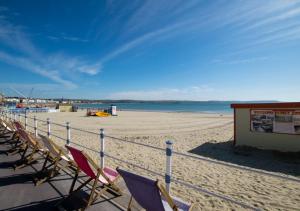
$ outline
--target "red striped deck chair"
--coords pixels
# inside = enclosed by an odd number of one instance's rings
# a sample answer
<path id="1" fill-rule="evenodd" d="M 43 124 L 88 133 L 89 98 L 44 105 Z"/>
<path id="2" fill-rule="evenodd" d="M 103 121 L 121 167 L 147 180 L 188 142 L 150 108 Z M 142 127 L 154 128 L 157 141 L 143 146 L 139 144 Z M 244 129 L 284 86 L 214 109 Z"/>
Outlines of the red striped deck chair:
<path id="1" fill-rule="evenodd" d="M 101 196 L 104 192 L 109 189 L 118 194 L 121 194 L 120 190 L 115 184 L 119 176 L 118 172 L 111 168 L 106 167 L 102 169 L 84 152 L 70 146 L 66 145 L 66 147 L 72 155 L 79 169 L 89 177 L 89 179 L 81 184 L 76 190 L 73 190 L 76 181 L 78 176 L 78 172 L 76 175 L 71 186 L 70 190 L 70 194 L 79 190 L 86 186 L 93 181 L 91 191 L 88 198 L 87 203 L 85 208 L 89 207 L 93 203 L 96 201 L 97 197 Z M 99 186 L 99 184 L 102 189 L 98 190 Z"/>

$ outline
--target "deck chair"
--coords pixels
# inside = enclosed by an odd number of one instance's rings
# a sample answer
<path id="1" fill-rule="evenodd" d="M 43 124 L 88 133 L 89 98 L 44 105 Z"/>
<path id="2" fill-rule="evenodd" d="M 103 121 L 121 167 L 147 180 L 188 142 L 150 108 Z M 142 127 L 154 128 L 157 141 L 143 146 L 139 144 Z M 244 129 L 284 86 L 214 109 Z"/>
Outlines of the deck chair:
<path id="1" fill-rule="evenodd" d="M 15 163 L 14 168 L 16 170 L 31 164 L 37 161 L 37 157 L 35 157 L 33 156 L 39 153 L 41 154 L 39 155 L 43 155 L 45 154 L 45 150 L 40 143 L 33 135 L 29 133 L 24 130 L 20 129 L 20 128 L 17 122 L 16 126 L 18 129 L 18 133 L 20 136 L 20 138 L 23 142 L 23 144 L 25 147 L 21 156 L 21 159 Z M 31 149 L 31 150 L 28 154 L 27 152 Z"/>
<path id="2" fill-rule="evenodd" d="M 78 176 L 78 170 L 75 176 L 70 189 L 70 194 L 78 191 L 91 182 L 93 182 L 90 194 L 87 201 L 85 200 L 87 204 L 85 208 L 87 208 L 96 201 L 97 197 L 101 196 L 104 192 L 109 189 L 117 194 L 121 194 L 120 190 L 115 184 L 118 178 L 119 178 L 119 174 L 113 169 L 106 167 L 102 169 L 84 152 L 70 146 L 66 145 L 66 147 L 72 155 L 79 169 L 89 177 L 89 179 L 81 184 L 76 190 L 73 190 L 75 184 Z M 98 183 L 102 189 L 99 192 L 98 188 L 99 188 Z"/>
<path id="3" fill-rule="evenodd" d="M 131 193 L 131 197 L 128 206 L 128 210 L 131 210 L 132 198 L 134 198 L 137 203 L 141 206 L 148 211 L 171 211 L 169 210 L 178 211 L 191 211 L 192 206 L 181 200 L 170 196 L 163 186 L 162 186 L 158 180 L 155 181 L 142 176 L 137 175 L 117 168 L 118 173 L 122 176 L 130 193 Z"/>
<path id="4" fill-rule="evenodd" d="M 7 126 L 7 121 L 5 121 L 5 120 L 0 118 L 0 136 L 2 137 L 6 135 L 8 132 L 9 134 L 11 129 Z"/>
<path id="5" fill-rule="evenodd" d="M 17 133 L 16 132 L 16 128 L 14 126 L 13 122 L 4 120 L 0 118 L 0 137 L 5 138 L 10 137 L 10 140 L 15 140 L 16 137 L 15 137 Z"/>
<path id="6" fill-rule="evenodd" d="M 5 141 L 4 143 L 8 143 L 12 145 L 12 148 L 5 153 L 8 155 L 9 155 L 17 153 L 23 151 L 25 147 L 24 142 L 24 140 L 20 139 L 19 130 L 21 127 L 22 129 L 24 128 L 19 122 L 15 121 L 8 121 L 2 120 L 2 124 L 5 129 L 3 130 L 6 137 L 4 138 L 10 138 Z"/>
<path id="7" fill-rule="evenodd" d="M 34 179 L 36 185 L 39 185 L 44 182 L 56 176 L 58 172 L 62 169 L 69 169 L 75 172 L 77 171 L 77 166 L 74 162 L 72 156 L 67 153 L 65 149 L 61 147 L 56 144 L 49 138 L 45 136 L 41 135 L 39 135 L 44 146 L 46 151 L 45 154 L 45 160 L 43 164 L 42 169 L 39 171 Z M 40 175 L 44 175 L 46 174 L 47 175 L 41 178 L 40 179 Z"/>

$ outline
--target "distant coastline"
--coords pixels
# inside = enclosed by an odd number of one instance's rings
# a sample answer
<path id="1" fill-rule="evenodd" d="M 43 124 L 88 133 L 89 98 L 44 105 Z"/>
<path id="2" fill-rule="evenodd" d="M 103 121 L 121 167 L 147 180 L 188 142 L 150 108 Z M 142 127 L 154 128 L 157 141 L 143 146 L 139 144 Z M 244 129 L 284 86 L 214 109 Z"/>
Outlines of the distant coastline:
<path id="1" fill-rule="evenodd" d="M 116 105 L 118 110 L 139 111 L 146 111 L 169 112 L 189 112 L 206 113 L 229 114 L 233 112 L 230 106 L 233 103 L 245 103 L 246 101 L 143 101 L 125 100 L 120 100 L 112 101 L 108 100 L 106 101 L 101 101 L 101 103 L 94 102 L 82 103 L 78 103 L 74 104 L 79 107 L 78 108 L 82 109 L 89 108 L 97 108 L 101 109 L 108 108 L 111 104 Z M 271 102 L 275 102 L 273 101 L 248 101 L 246 102 Z"/>

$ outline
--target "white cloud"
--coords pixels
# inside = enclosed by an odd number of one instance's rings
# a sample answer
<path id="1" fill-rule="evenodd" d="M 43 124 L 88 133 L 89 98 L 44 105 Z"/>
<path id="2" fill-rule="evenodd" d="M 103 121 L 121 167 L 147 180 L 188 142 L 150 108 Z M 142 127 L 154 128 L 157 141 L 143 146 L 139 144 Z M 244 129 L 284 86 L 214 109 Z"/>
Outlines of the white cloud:
<path id="1" fill-rule="evenodd" d="M 260 21 L 253 24 L 246 28 L 247 30 L 263 26 L 264 25 L 270 24 L 275 22 L 284 21 L 286 20 L 300 15 L 300 7 L 296 8 L 293 8 L 283 12 L 284 13 L 279 14 L 279 15 L 277 14 L 268 18 L 266 18 Z"/>
<path id="2" fill-rule="evenodd" d="M 100 63 L 94 63 L 96 64 L 88 65 L 81 65 L 77 67 L 79 71 L 90 75 L 94 75 L 98 74 L 101 70 L 102 68 L 102 64 Z"/>
<path id="3" fill-rule="evenodd" d="M 76 42 L 82 42 L 84 43 L 89 41 L 90 40 L 79 38 L 81 37 L 69 36 L 63 34 L 60 36 L 47 35 L 46 37 L 51 40 L 56 41 L 62 41 L 64 40 Z"/>
<path id="4" fill-rule="evenodd" d="M 2 6 L 0 6 L 0 12 L 5 12 L 10 10 L 6 7 Z"/>
<path id="5" fill-rule="evenodd" d="M 102 57 L 101 60 L 102 65 L 107 62 L 128 51 L 139 46 L 147 45 L 148 41 L 155 42 L 181 34 L 192 32 L 191 34 L 206 34 L 220 28 L 224 27 L 234 29 L 229 32 L 232 39 L 228 39 L 226 47 L 232 49 L 232 43 L 239 39 L 238 46 L 247 52 L 246 46 L 255 45 L 258 43 L 277 44 L 284 41 L 289 41 L 298 38 L 294 33 L 295 29 L 291 28 L 285 27 L 289 23 L 285 21 L 291 20 L 300 14 L 300 2 L 294 1 L 276 0 L 278 1 L 268 0 L 261 4 L 261 1 L 234 1 L 230 3 L 222 1 L 214 1 L 208 5 L 202 6 L 200 1 L 190 1 L 184 4 L 180 1 L 163 1 L 159 2 L 153 1 L 136 2 L 131 4 L 131 8 L 127 8 L 121 11 L 114 9 L 118 7 L 117 1 L 109 5 L 110 12 L 115 12 L 118 18 L 125 12 L 132 11 L 130 16 L 122 28 L 118 32 L 120 40 L 125 40 L 132 35 L 136 36 L 127 42 L 123 42 L 118 47 Z M 233 48 L 232 52 L 237 52 L 241 50 Z M 276 30 L 284 26 L 285 30 Z M 250 62 L 251 58 L 241 62 Z M 300 24 L 299 20 L 296 24 Z M 234 36 L 238 37 L 236 40 Z"/>
<path id="6" fill-rule="evenodd" d="M 216 90 L 208 86 L 204 85 L 202 86 L 197 86 L 189 87 L 181 89 L 173 88 L 169 88 L 153 90 L 144 90 L 132 91 L 116 92 L 111 94 L 107 96 L 107 98 L 112 99 L 122 99 L 143 100 L 210 100 L 208 94 L 214 93 L 217 91 Z"/>
<path id="7" fill-rule="evenodd" d="M 0 42 L 5 45 L 17 51 L 21 56 L 14 57 L 13 55 L 4 51 L 0 52 L 0 60 L 1 60 L 11 65 L 18 66 L 18 67 L 38 74 L 63 85 L 67 88 L 75 88 L 78 86 L 71 81 L 65 78 L 75 75 L 72 73 L 84 73 L 90 75 L 95 75 L 99 73 L 101 68 L 101 63 L 92 63 L 82 58 L 78 57 L 73 57 L 65 55 L 61 53 L 55 53 L 46 55 L 39 50 L 32 42 L 29 35 L 24 32 L 24 28 L 20 26 L 12 24 L 7 19 L 2 19 L 0 22 Z M 77 39 L 75 37 L 70 37 L 64 36 L 64 39 L 70 39 L 75 41 Z M 50 38 L 55 39 L 55 36 Z M 78 39 L 76 41 L 83 41 Z"/>
<path id="8" fill-rule="evenodd" d="M 58 68 L 67 73 L 79 73 L 77 72 L 84 73 L 90 75 L 94 75 L 98 74 L 101 70 L 102 67 L 100 62 L 97 62 L 91 63 L 82 58 L 78 57 L 71 57 L 62 53 L 55 53 L 57 54 L 48 55 L 44 63 L 47 64 L 48 69 L 49 68 L 55 68 L 60 67 Z"/>
<path id="9" fill-rule="evenodd" d="M 87 39 L 83 39 L 78 37 L 70 36 L 62 36 L 62 39 L 71 41 L 84 42 L 88 42 L 88 40 Z"/>
<path id="10" fill-rule="evenodd" d="M 33 44 L 27 34 L 22 31 L 22 27 L 20 26 L 15 25 L 6 20 L 0 20 L 0 26 L 1 24 L 0 31 L 0 42 L 7 46 L 12 48 L 18 51 L 23 54 L 39 59 L 42 58 L 38 55 L 40 55 L 40 53 Z"/>
<path id="11" fill-rule="evenodd" d="M 251 63 L 255 63 L 265 61 L 269 59 L 268 57 L 255 57 L 251 58 L 245 58 L 230 60 L 226 60 L 216 59 L 212 61 L 212 63 L 219 64 L 240 64 Z"/>
<path id="12" fill-rule="evenodd" d="M 152 31 L 134 39 L 118 47 L 118 48 L 107 54 L 103 57 L 100 60 L 102 64 L 113 59 L 121 54 L 126 52 L 134 48 L 147 41 L 151 40 L 151 42 L 156 42 L 164 38 L 164 35 L 168 33 L 172 34 L 175 31 L 189 23 L 191 22 L 189 21 L 185 22 L 182 22 L 158 29 L 159 30 Z"/>
<path id="13" fill-rule="evenodd" d="M 77 87 L 77 85 L 76 85 L 70 81 L 63 79 L 59 76 L 59 72 L 56 70 L 52 70 L 46 69 L 31 61 L 26 58 L 18 57 L 10 55 L 4 52 L 1 52 L 0 50 L 0 60 L 1 60 L 7 63 L 18 67 L 32 72 L 40 75 L 50 79 L 53 81 L 63 85 L 67 88 L 72 89 Z"/>

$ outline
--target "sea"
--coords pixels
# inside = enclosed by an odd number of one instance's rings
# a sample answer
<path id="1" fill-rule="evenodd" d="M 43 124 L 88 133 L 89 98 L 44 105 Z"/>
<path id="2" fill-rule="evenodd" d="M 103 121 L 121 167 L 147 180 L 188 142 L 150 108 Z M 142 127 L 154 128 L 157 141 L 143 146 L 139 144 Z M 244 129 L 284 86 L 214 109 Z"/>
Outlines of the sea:
<path id="1" fill-rule="evenodd" d="M 168 101 L 156 102 L 143 101 L 141 102 L 125 102 L 93 103 L 75 104 L 79 109 L 94 108 L 105 109 L 110 108 L 111 105 L 115 105 L 117 108 L 117 110 L 126 110 L 149 111 L 154 111 L 175 112 L 191 112 L 210 113 L 214 113 L 229 114 L 234 113 L 230 106 L 231 104 L 237 102 L 229 101 L 196 101 L 198 102 L 192 101 Z"/>

